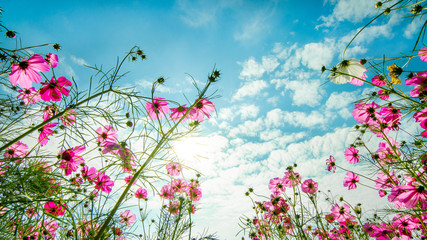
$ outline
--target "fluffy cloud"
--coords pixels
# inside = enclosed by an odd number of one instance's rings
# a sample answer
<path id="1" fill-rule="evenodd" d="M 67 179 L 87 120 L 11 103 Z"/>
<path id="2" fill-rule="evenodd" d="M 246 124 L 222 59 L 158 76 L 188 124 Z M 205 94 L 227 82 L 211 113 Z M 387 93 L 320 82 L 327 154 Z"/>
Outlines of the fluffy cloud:
<path id="1" fill-rule="evenodd" d="M 232 100 L 241 100 L 245 97 L 250 97 L 255 96 L 261 93 L 261 91 L 268 87 L 268 85 L 266 81 L 262 80 L 254 80 L 256 81 L 245 82 L 243 86 L 239 89 L 238 89 L 236 93 L 232 98 Z"/>
<path id="2" fill-rule="evenodd" d="M 311 43 L 307 44 L 299 51 L 297 51 L 297 54 L 300 55 L 302 64 L 310 69 L 315 70 L 320 70 L 322 66 L 326 66 L 330 65 L 332 61 L 335 54 L 336 48 L 335 44 L 333 39 L 327 39 L 323 42 L 319 43 Z"/>
<path id="3" fill-rule="evenodd" d="M 292 100 L 293 100 L 292 104 L 298 106 L 305 105 L 313 107 L 319 105 L 325 92 L 325 91 L 321 86 L 322 82 L 319 80 L 304 80 L 300 81 L 286 81 L 283 83 L 285 90 L 288 90 L 292 92 Z"/>
<path id="4" fill-rule="evenodd" d="M 260 78 L 265 72 L 269 73 L 275 70 L 279 63 L 276 57 L 272 56 L 263 56 L 262 58 L 262 62 L 260 63 L 256 62 L 255 58 L 251 57 L 246 61 L 242 63 L 239 63 L 243 68 L 240 74 L 239 78 L 243 79 L 248 78 L 250 79 L 255 78 Z"/>
<path id="5" fill-rule="evenodd" d="M 221 108 L 218 117 L 220 120 L 233 121 L 236 117 L 240 117 L 241 120 L 244 120 L 257 117 L 259 113 L 259 107 L 253 104 L 244 104 L 240 105 L 235 105 L 231 107 L 225 108 Z"/>
<path id="6" fill-rule="evenodd" d="M 318 127 L 324 127 L 326 123 L 330 120 L 323 114 L 318 111 L 313 111 L 309 113 L 303 112 L 294 111 L 292 112 L 284 111 L 280 109 L 276 108 L 268 112 L 265 119 L 265 125 L 269 128 L 276 128 L 285 126 L 286 123 L 296 127 L 303 127 L 307 128 Z"/>

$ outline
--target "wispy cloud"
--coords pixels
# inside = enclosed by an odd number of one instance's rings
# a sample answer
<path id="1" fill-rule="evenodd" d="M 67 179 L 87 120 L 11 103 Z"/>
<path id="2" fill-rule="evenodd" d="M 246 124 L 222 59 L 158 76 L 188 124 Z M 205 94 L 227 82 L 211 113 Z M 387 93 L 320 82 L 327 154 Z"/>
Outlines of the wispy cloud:
<path id="1" fill-rule="evenodd" d="M 79 65 L 85 66 L 83 65 L 89 65 L 83 58 L 79 58 L 74 56 L 75 55 L 71 55 L 70 59 L 75 63 Z"/>
<path id="2" fill-rule="evenodd" d="M 232 100 L 241 100 L 246 97 L 252 97 L 257 95 L 261 93 L 262 91 L 263 90 L 268 87 L 268 83 L 266 81 L 262 80 L 254 80 L 256 81 L 245 82 L 243 86 L 237 90 L 236 94 L 232 97 Z"/>

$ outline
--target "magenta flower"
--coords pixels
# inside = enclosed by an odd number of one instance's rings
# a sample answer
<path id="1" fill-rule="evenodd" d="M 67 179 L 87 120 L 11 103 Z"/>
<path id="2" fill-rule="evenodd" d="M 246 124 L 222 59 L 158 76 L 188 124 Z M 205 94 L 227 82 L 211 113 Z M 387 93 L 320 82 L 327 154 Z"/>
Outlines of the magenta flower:
<path id="1" fill-rule="evenodd" d="M 39 128 L 40 134 L 38 138 L 38 142 L 39 142 L 41 146 L 43 146 L 47 144 L 49 140 L 48 136 L 51 135 L 53 135 L 54 132 L 51 128 L 55 127 L 58 123 L 51 123 L 47 124 L 40 129 Z"/>
<path id="2" fill-rule="evenodd" d="M 277 176 L 276 178 L 270 179 L 269 185 L 268 187 L 273 193 L 277 193 L 280 194 L 286 190 L 285 185 L 283 178 L 278 178 Z"/>
<path id="3" fill-rule="evenodd" d="M 64 206 L 63 206 L 54 202 L 50 201 L 51 202 L 47 202 L 44 206 L 44 209 L 46 212 L 51 214 L 56 217 L 64 215 L 65 209 L 65 203 Z"/>
<path id="4" fill-rule="evenodd" d="M 110 177 L 106 175 L 105 174 L 104 172 L 100 172 L 95 180 L 95 189 L 108 193 L 110 193 L 112 189 L 110 188 L 115 185 L 114 184 L 114 183 L 111 179 L 110 181 Z"/>
<path id="5" fill-rule="evenodd" d="M 135 169 L 136 168 L 135 157 L 132 151 L 129 149 L 119 144 L 114 143 L 110 143 L 106 142 L 108 143 L 104 145 L 104 149 L 102 151 L 103 154 L 110 153 L 119 156 L 121 160 L 121 164 L 123 169 L 123 172 L 132 173 L 133 169 Z"/>
<path id="6" fill-rule="evenodd" d="M 402 115 L 399 109 L 393 108 L 395 107 L 389 106 L 391 107 L 385 107 L 381 108 L 380 114 L 385 123 L 389 125 L 398 124 L 398 122 L 402 119 Z"/>
<path id="7" fill-rule="evenodd" d="M 356 86 L 360 86 L 363 85 L 364 81 L 362 80 L 366 80 L 367 76 L 366 73 L 362 73 L 364 74 L 359 78 L 361 79 L 357 78 L 352 78 L 350 82 L 349 83 Z"/>
<path id="8" fill-rule="evenodd" d="M 302 183 L 301 188 L 304 193 L 314 194 L 317 191 L 318 187 L 318 183 L 314 181 L 311 179 L 307 179 Z"/>
<path id="9" fill-rule="evenodd" d="M 188 186 L 186 182 L 182 179 L 178 178 L 180 179 L 176 179 L 171 182 L 171 187 L 172 185 L 173 192 L 187 192 L 189 187 Z"/>
<path id="10" fill-rule="evenodd" d="M 146 104 L 146 108 L 150 117 L 154 120 L 161 119 L 170 111 L 168 104 L 170 104 L 166 101 L 164 101 L 164 98 L 158 97 L 154 97 L 153 101 L 151 102 L 147 102 Z"/>
<path id="11" fill-rule="evenodd" d="M 90 168 L 86 165 L 81 169 L 82 177 L 82 178 L 91 182 L 96 178 L 97 178 L 97 172 L 96 168 L 92 167 L 89 169 Z"/>
<path id="12" fill-rule="evenodd" d="M 146 199 L 147 197 L 147 190 L 143 188 L 139 188 L 135 193 L 135 197 L 139 199 Z"/>
<path id="13" fill-rule="evenodd" d="M 332 205 L 331 211 L 333 215 L 333 216 L 339 223 L 346 222 L 347 219 L 351 219 L 352 217 L 350 213 L 350 206 L 344 203 L 342 207 L 341 207 L 337 204 L 336 203 L 333 207 Z"/>
<path id="14" fill-rule="evenodd" d="M 173 108 L 169 109 L 173 112 L 170 115 L 170 119 L 176 121 L 178 121 L 184 116 L 188 109 L 188 107 L 186 107 L 186 103 L 185 105 L 180 106 L 176 108 Z M 188 118 L 189 118 L 189 116 L 188 114 L 184 120 L 183 118 L 183 121 Z"/>
<path id="15" fill-rule="evenodd" d="M 388 93 L 382 90 L 379 90 L 378 93 L 379 98 L 383 100 L 388 100 L 389 98 L 389 97 Z"/>
<path id="16" fill-rule="evenodd" d="M 330 171 L 332 170 L 334 174 L 336 170 L 336 160 L 331 154 L 329 158 L 330 159 L 326 159 L 327 170 Z"/>
<path id="17" fill-rule="evenodd" d="M 345 155 L 346 159 L 349 163 L 354 164 L 359 162 L 359 155 L 358 152 L 360 151 L 352 147 L 345 149 Z"/>
<path id="18" fill-rule="evenodd" d="M 55 54 L 49 53 L 46 55 L 46 59 L 45 60 L 49 63 L 52 68 L 54 68 L 58 66 L 58 56 Z"/>
<path id="19" fill-rule="evenodd" d="M 133 177 L 134 176 L 130 175 L 126 177 L 125 176 L 124 182 L 125 180 L 126 184 L 129 184 Z M 135 183 L 136 182 L 132 183 L 135 184 Z"/>
<path id="20" fill-rule="evenodd" d="M 30 87 L 32 88 L 27 88 L 18 90 L 19 94 L 17 97 L 17 99 L 21 99 L 24 103 L 26 105 L 30 104 L 34 104 L 39 101 L 41 101 L 41 97 L 38 91 L 36 91 L 34 87 Z"/>
<path id="21" fill-rule="evenodd" d="M 28 154 L 28 146 L 20 141 L 18 141 L 14 143 L 9 147 L 5 149 L 4 156 L 7 159 L 12 159 L 10 158 L 17 159 L 17 161 L 18 161 L 23 158 Z"/>
<path id="22" fill-rule="evenodd" d="M 166 165 L 166 167 L 168 174 L 172 176 L 176 176 L 180 175 L 180 174 L 182 170 L 182 168 L 180 164 L 178 163 L 171 162 Z"/>
<path id="23" fill-rule="evenodd" d="M 60 101 L 62 97 L 62 95 L 68 96 L 69 94 L 69 89 L 65 88 L 66 86 L 70 86 L 72 85 L 70 81 L 65 78 L 65 77 L 62 76 L 57 79 L 56 80 L 53 76 L 49 83 L 47 82 L 42 82 L 43 87 L 40 89 L 40 93 L 42 100 L 47 101 L 51 101 L 49 100 L 56 101 Z"/>
<path id="24" fill-rule="evenodd" d="M 380 105 L 379 105 L 374 102 L 373 102 L 369 104 L 362 102 L 358 102 L 360 103 L 355 104 L 355 108 L 352 112 L 354 119 L 360 123 L 365 124 L 365 123 L 369 124 L 378 123 L 378 120 L 380 117 L 379 113 L 376 110 L 380 108 Z"/>
<path id="25" fill-rule="evenodd" d="M 117 137 L 118 139 L 117 131 L 113 127 L 109 125 L 105 125 L 102 129 L 102 127 L 100 127 L 95 131 L 98 133 L 98 137 L 97 142 L 101 145 L 99 146 L 104 146 L 117 143 Z"/>
<path id="26" fill-rule="evenodd" d="M 420 204 L 422 209 L 426 209 L 427 207 L 427 191 L 423 186 L 412 181 L 409 184 L 405 185 L 396 186 L 392 188 L 392 192 L 391 195 L 395 196 L 395 200 L 392 196 L 391 198 L 393 201 L 390 202 L 397 202 L 396 201 L 400 202 L 404 204 L 406 208 L 414 208 L 418 203 Z M 390 201 L 390 197 L 389 200 Z"/>
<path id="27" fill-rule="evenodd" d="M 56 104 L 52 104 L 47 106 L 43 109 L 43 117 L 42 115 L 43 121 L 45 121 L 47 120 L 58 113 L 58 106 Z"/>
<path id="28" fill-rule="evenodd" d="M 135 214 L 134 214 L 129 210 L 124 211 L 126 212 L 120 212 L 120 214 L 119 214 L 121 219 L 119 221 L 122 223 L 124 223 L 129 227 L 135 222 L 136 218 Z"/>
<path id="29" fill-rule="evenodd" d="M 372 78 L 372 83 L 376 85 L 377 86 L 382 86 L 386 84 L 386 78 L 382 75 L 377 75 Z"/>
<path id="30" fill-rule="evenodd" d="M 69 176 L 72 172 L 76 172 L 80 164 L 84 163 L 84 159 L 78 154 L 82 153 L 85 149 L 85 145 L 80 145 L 82 146 L 77 146 L 73 148 L 61 151 L 58 155 L 58 158 L 61 160 L 59 168 L 60 168 L 65 171 L 64 172 L 65 176 Z"/>
<path id="31" fill-rule="evenodd" d="M 205 116 L 208 118 L 210 118 L 210 113 L 215 111 L 215 107 L 214 103 L 211 102 L 204 98 L 205 99 L 200 99 L 192 109 L 191 108 L 190 115 L 189 113 L 191 119 L 201 122 L 203 121 Z"/>
<path id="32" fill-rule="evenodd" d="M 17 86 L 15 85 L 20 85 L 21 88 L 31 88 L 33 82 L 37 83 L 41 81 L 41 77 L 37 72 L 45 72 L 49 70 L 49 64 L 39 55 L 35 54 L 27 60 L 23 59 L 19 64 L 12 65 L 12 71 L 9 75 L 9 79 L 12 85 Z"/>
<path id="33" fill-rule="evenodd" d="M 418 56 L 419 54 L 421 60 L 427 62 L 427 48 L 425 47 L 424 47 L 420 49 L 418 53 Z"/>
<path id="34" fill-rule="evenodd" d="M 38 228 L 42 230 L 40 233 L 42 237 L 42 239 L 55 239 L 55 233 L 58 228 L 59 228 L 59 224 L 54 220 L 44 220 L 42 223 L 42 221 L 37 224 Z"/>
<path id="35" fill-rule="evenodd" d="M 349 190 L 357 188 L 357 187 L 356 183 L 359 182 L 359 176 L 352 172 L 347 172 L 346 176 L 344 180 L 344 187 L 348 187 L 348 191 Z"/>

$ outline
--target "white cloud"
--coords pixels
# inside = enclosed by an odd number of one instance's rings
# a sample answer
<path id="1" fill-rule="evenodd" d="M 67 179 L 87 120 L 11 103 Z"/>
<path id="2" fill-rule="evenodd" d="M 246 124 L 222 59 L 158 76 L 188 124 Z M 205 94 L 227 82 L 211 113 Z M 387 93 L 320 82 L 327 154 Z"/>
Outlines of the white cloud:
<path id="1" fill-rule="evenodd" d="M 260 119 L 254 120 L 256 121 L 249 120 L 244 122 L 244 123 L 232 128 L 229 132 L 229 137 L 244 136 L 253 137 L 258 136 L 260 131 L 264 129 L 264 124 L 263 120 L 259 118 Z"/>
<path id="2" fill-rule="evenodd" d="M 245 82 L 245 83 L 241 88 L 237 90 L 236 94 L 232 97 L 232 100 L 241 100 L 245 97 L 252 97 L 257 95 L 261 93 L 261 91 L 268 87 L 268 85 L 266 81 L 262 80 L 254 80 L 256 81 Z"/>
<path id="3" fill-rule="evenodd" d="M 356 92 L 343 92 L 337 93 L 339 92 L 333 92 L 329 97 L 325 104 L 327 110 L 332 109 L 340 110 L 340 109 L 348 107 L 348 106 L 357 99 L 359 91 L 354 91 Z"/>
<path id="4" fill-rule="evenodd" d="M 70 56 L 72 57 L 70 57 L 73 62 L 79 65 L 85 66 L 83 65 L 89 65 L 83 58 L 79 58 L 72 55 Z"/>
<path id="5" fill-rule="evenodd" d="M 313 111 L 308 114 L 305 112 L 284 112 L 284 121 L 294 126 L 299 127 L 304 127 L 308 128 L 317 127 L 324 127 L 329 121 L 329 119 L 324 115 L 317 111 Z"/>
<path id="6" fill-rule="evenodd" d="M 372 16 L 379 12 L 375 7 L 376 0 L 360 0 L 356 1 L 352 0 L 340 0 L 331 2 L 332 4 L 336 4 L 331 15 L 319 17 L 322 23 L 315 28 L 323 27 L 327 27 L 336 26 L 337 22 L 345 21 L 349 21 L 354 23 L 358 23 L 368 16 Z"/>
<path id="7" fill-rule="evenodd" d="M 292 95 L 293 105 L 299 106 L 303 105 L 307 105 L 313 107 L 319 105 L 322 98 L 326 91 L 321 87 L 322 82 L 319 80 L 304 80 L 302 81 L 287 81 L 283 83 L 285 86 L 285 90 L 289 90 L 293 92 Z"/>
<path id="8" fill-rule="evenodd" d="M 246 78 L 252 79 L 253 78 L 260 78 L 265 73 L 269 73 L 275 70 L 279 64 L 279 63 L 276 57 L 272 56 L 263 56 L 262 58 L 262 62 L 260 63 L 256 62 L 255 58 L 251 57 L 246 61 L 242 63 L 239 63 L 243 68 L 240 74 L 239 78 L 243 79 Z"/>
<path id="9" fill-rule="evenodd" d="M 201 0 L 197 1 L 191 0 L 177 0 L 177 6 L 181 14 L 181 19 L 187 24 L 192 27 L 200 27 L 215 23 L 217 17 L 221 12 L 223 10 L 232 6 L 235 1 L 226 0 L 222 0 L 213 2 L 208 0 Z"/>
<path id="10" fill-rule="evenodd" d="M 147 90 L 151 90 L 152 86 L 153 86 L 153 82 L 147 81 L 149 80 L 140 79 L 135 81 L 135 85 L 142 88 L 143 89 Z M 168 87 L 167 87 L 164 85 L 158 85 L 155 91 L 161 93 L 170 93 L 173 91 Z"/>
<path id="11" fill-rule="evenodd" d="M 332 61 L 336 51 L 337 50 L 333 39 L 327 39 L 322 43 L 311 43 L 304 45 L 302 51 L 296 54 L 301 54 L 301 63 L 305 66 L 311 69 L 316 70 L 320 70 L 323 65 L 328 66 Z"/>
<path id="12" fill-rule="evenodd" d="M 416 34 L 418 34 L 422 26 L 425 22 L 421 17 L 417 17 L 419 18 L 416 18 L 407 25 L 404 31 L 404 37 L 408 39 L 411 39 Z"/>
<path id="13" fill-rule="evenodd" d="M 238 104 L 240 105 L 235 105 L 231 107 L 226 108 L 222 108 L 219 110 L 218 119 L 222 120 L 233 121 L 236 117 L 240 116 L 240 120 L 244 120 L 257 117 L 259 113 L 259 107 L 253 104 Z"/>

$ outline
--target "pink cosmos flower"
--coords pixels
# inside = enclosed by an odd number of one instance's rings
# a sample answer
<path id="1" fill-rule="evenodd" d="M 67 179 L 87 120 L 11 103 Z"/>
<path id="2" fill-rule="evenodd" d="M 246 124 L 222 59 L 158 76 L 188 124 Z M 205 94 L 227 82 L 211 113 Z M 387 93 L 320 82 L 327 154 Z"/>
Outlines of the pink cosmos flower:
<path id="1" fill-rule="evenodd" d="M 427 190 L 420 184 L 418 184 L 414 181 L 412 181 L 406 185 L 401 185 L 393 187 L 391 195 L 392 195 L 396 198 L 391 198 L 393 201 L 390 202 L 394 202 L 397 201 L 404 204 L 406 208 L 414 208 L 418 203 L 420 204 L 422 209 L 426 209 L 427 207 Z M 389 200 L 390 201 L 390 197 Z"/>
<path id="2" fill-rule="evenodd" d="M 300 177 L 299 173 L 291 171 L 287 171 L 286 173 L 285 171 L 285 177 L 284 175 L 283 179 L 285 186 L 291 188 L 297 186 L 301 183 L 301 175 Z"/>
<path id="3" fill-rule="evenodd" d="M 172 188 L 170 184 L 166 184 L 168 185 L 164 185 L 161 190 L 160 197 L 163 197 L 161 198 L 172 200 L 174 196 L 173 188 Z"/>
<path id="4" fill-rule="evenodd" d="M 379 90 L 378 93 L 379 98 L 383 100 L 387 100 L 389 99 L 389 95 L 384 91 L 383 90 Z"/>
<path id="5" fill-rule="evenodd" d="M 200 188 L 189 188 L 187 194 L 189 198 L 193 201 L 198 201 L 200 200 L 202 196 L 202 192 Z"/>
<path id="6" fill-rule="evenodd" d="M 380 114 L 385 123 L 389 125 L 398 124 L 398 122 L 402 119 L 402 115 L 400 111 L 400 109 L 397 109 L 391 106 L 389 107 L 385 107 L 381 108 Z"/>
<path id="7" fill-rule="evenodd" d="M 85 150 L 85 145 L 80 145 L 82 146 L 77 146 L 73 148 L 61 151 L 58 155 L 59 158 L 61 162 L 59 168 L 60 168 L 65 171 L 64 172 L 65 176 L 69 176 L 72 172 L 76 172 L 80 164 L 84 163 L 84 159 L 79 155 Z"/>
<path id="8" fill-rule="evenodd" d="M 47 202 L 44 206 L 44 209 L 46 212 L 51 214 L 56 217 L 64 215 L 65 209 L 65 203 L 64 206 L 63 206 L 54 202 L 50 201 L 51 202 Z"/>
<path id="9" fill-rule="evenodd" d="M 29 217 L 28 218 L 34 217 L 32 216 L 37 216 L 37 212 L 35 211 L 34 207 L 29 207 L 25 210 L 25 214 Z"/>
<path id="10" fill-rule="evenodd" d="M 379 105 L 374 102 L 370 103 L 370 104 L 362 102 L 358 102 L 360 103 L 355 104 L 355 108 L 352 112 L 354 119 L 360 123 L 365 124 L 365 123 L 369 124 L 378 123 L 378 120 L 380 117 L 379 113 L 376 110 L 380 108 L 380 105 Z"/>
<path id="11" fill-rule="evenodd" d="M 318 183 L 314 181 L 311 179 L 307 179 L 302 183 L 301 188 L 304 193 L 314 194 L 317 191 L 318 187 Z"/>
<path id="12" fill-rule="evenodd" d="M 23 59 L 19 64 L 12 65 L 12 71 L 9 75 L 9 79 L 12 85 L 17 86 L 15 85 L 20 85 L 21 88 L 31 88 L 33 82 L 37 83 L 41 81 L 41 77 L 37 72 L 45 72 L 49 70 L 49 64 L 39 55 L 35 54 L 27 60 Z"/>
<path id="13" fill-rule="evenodd" d="M 56 104 L 52 104 L 47 106 L 43 109 L 43 115 L 42 117 L 45 122 L 47 120 L 58 113 L 58 106 Z"/>
<path id="14" fill-rule="evenodd" d="M 58 228 L 59 228 L 59 224 L 54 220 L 44 220 L 43 222 L 39 222 L 37 226 L 41 230 L 40 233 L 42 235 L 42 239 L 55 239 L 55 233 Z"/>
<path id="15" fill-rule="evenodd" d="M 115 130 L 111 125 L 106 125 L 102 128 L 103 127 L 99 127 L 96 131 L 98 133 L 98 137 L 97 142 L 101 145 L 99 146 L 104 146 L 117 143 L 117 139 L 118 137 L 116 128 Z"/>
<path id="16" fill-rule="evenodd" d="M 180 208 L 180 202 L 176 201 L 170 202 L 169 201 L 168 209 L 169 213 L 175 216 L 179 215 L 181 211 Z"/>
<path id="17" fill-rule="evenodd" d="M 393 162 L 397 160 L 397 156 L 400 156 L 401 154 L 399 150 L 400 149 L 400 145 L 394 140 L 390 138 L 388 140 L 392 145 L 390 146 L 388 142 L 380 142 L 379 145 L 378 149 L 375 153 L 379 160 L 378 162 L 380 165 L 384 165 L 384 164 Z"/>
<path id="18" fill-rule="evenodd" d="M 355 174 L 352 172 L 347 172 L 346 176 L 344 180 L 344 187 L 348 187 L 348 190 L 354 189 L 358 187 L 357 186 L 356 183 L 359 182 L 359 176 Z"/>
<path id="19" fill-rule="evenodd" d="M 54 68 L 58 66 L 58 56 L 55 54 L 49 53 L 46 55 L 46 59 L 45 60 L 49 63 L 52 68 Z"/>
<path id="20" fill-rule="evenodd" d="M 147 190 L 143 188 L 139 188 L 135 193 L 135 197 L 139 199 L 146 199 L 147 197 Z"/>
<path id="21" fill-rule="evenodd" d="M 356 86 L 360 86 L 363 85 L 364 81 L 363 81 L 360 79 L 366 80 L 367 76 L 366 73 L 362 73 L 364 74 L 360 77 L 362 79 L 356 78 L 352 78 L 350 82 L 349 83 Z"/>
<path id="22" fill-rule="evenodd" d="M 185 180 L 178 178 L 180 179 L 176 179 L 171 182 L 171 185 L 173 189 L 173 192 L 178 192 L 182 193 L 183 192 L 187 192 L 189 187 L 188 186 L 186 182 L 185 181 Z"/>
<path id="23" fill-rule="evenodd" d="M 28 150 L 28 146 L 20 141 L 18 141 L 14 143 L 9 147 L 5 149 L 4 156 L 6 159 L 10 159 L 13 158 L 18 160 L 16 161 L 18 161 L 26 156 L 28 153 L 27 148 Z"/>
<path id="24" fill-rule="evenodd" d="M 332 170 L 334 174 L 336 170 L 336 160 L 331 154 L 329 158 L 330 159 L 326 159 L 327 170 L 330 171 Z"/>
<path id="25" fill-rule="evenodd" d="M 281 178 L 275 177 L 277 178 L 270 179 L 269 185 L 268 188 L 273 192 L 278 192 L 276 193 L 280 194 L 286 190 L 284 180 Z"/>
<path id="26" fill-rule="evenodd" d="M 51 123 L 44 125 L 40 130 L 39 128 L 40 134 L 38 138 L 38 142 L 39 142 L 41 146 L 43 146 L 47 144 L 49 140 L 48 136 L 51 135 L 53 135 L 54 131 L 51 128 L 55 127 L 58 123 Z"/>
<path id="27" fill-rule="evenodd" d="M 400 235 L 403 235 L 412 236 L 412 231 L 416 229 L 418 226 L 418 225 L 415 221 L 414 223 L 413 217 L 409 215 L 405 215 L 397 214 L 393 219 L 393 221 L 391 225 L 394 226 L 395 229 L 398 230 Z"/>
<path id="28" fill-rule="evenodd" d="M 108 143 L 108 142 L 104 145 L 104 149 L 102 151 L 103 154 L 110 153 L 119 157 L 120 157 L 123 170 L 123 172 L 132 173 L 132 171 L 136 168 L 135 157 L 134 153 L 129 149 L 119 144 L 113 143 Z"/>
<path id="29" fill-rule="evenodd" d="M 376 187 L 376 189 L 388 189 L 398 185 L 399 181 L 398 179 L 395 175 L 393 170 L 387 174 L 383 171 L 379 171 L 377 174 Z"/>
<path id="30" fill-rule="evenodd" d="M 63 125 L 67 127 L 75 123 L 76 119 L 77 112 L 75 110 L 71 109 L 70 109 L 61 116 L 60 119 Z"/>
<path id="31" fill-rule="evenodd" d="M 94 237 L 95 233 L 96 235 L 96 231 L 99 227 L 99 224 L 94 222 L 93 220 L 91 221 L 87 221 L 86 219 L 82 219 L 81 223 L 80 221 L 77 227 L 77 231 L 78 235 L 83 236 Z"/>
<path id="32" fill-rule="evenodd" d="M 331 211 L 333 215 L 333 216 L 339 223 L 344 222 L 348 219 L 351 219 L 352 217 L 350 213 L 350 206 L 344 203 L 342 207 L 341 207 L 337 204 L 336 203 L 333 207 L 332 205 Z"/>
<path id="33" fill-rule="evenodd" d="M 96 177 L 97 179 L 97 172 L 96 168 L 92 167 L 89 169 L 90 168 L 86 165 L 87 166 L 82 167 L 81 171 L 82 175 L 82 178 L 85 180 L 89 180 L 87 181 L 92 182 Z"/>
<path id="34" fill-rule="evenodd" d="M 382 86 L 386 84 L 386 78 L 384 76 L 380 75 L 377 75 L 372 78 L 372 83 L 378 86 Z"/>
<path id="35" fill-rule="evenodd" d="M 30 87 L 32 88 L 28 88 L 20 89 L 18 90 L 19 94 L 17 97 L 17 99 L 21 99 L 24 103 L 26 105 L 30 104 L 34 104 L 39 101 L 41 101 L 41 97 L 38 91 L 36 91 L 34 87 Z"/>
<path id="36" fill-rule="evenodd" d="M 166 167 L 168 174 L 172 176 L 176 176 L 180 175 L 180 174 L 182 170 L 182 168 L 180 164 L 178 163 L 171 162 L 166 165 Z"/>
<path id="37" fill-rule="evenodd" d="M 133 177 L 134 176 L 130 175 L 126 177 L 125 176 L 124 182 L 125 180 L 126 184 L 129 184 Z M 136 182 L 132 183 L 135 184 L 135 183 Z"/>
<path id="38" fill-rule="evenodd" d="M 384 190 L 379 190 L 378 193 L 381 198 L 387 195 L 387 192 Z"/>
<path id="39" fill-rule="evenodd" d="M 105 174 L 104 172 L 100 172 L 95 180 L 95 189 L 108 193 L 110 193 L 112 189 L 110 188 L 115 185 L 114 184 L 114 183 L 111 179 L 110 181 L 110 177 L 106 175 Z"/>
<path id="40" fill-rule="evenodd" d="M 420 54 L 420 59 L 423 61 L 427 62 L 427 48 L 425 47 L 424 47 L 420 49 L 418 53 L 419 56 Z"/>
<path id="41" fill-rule="evenodd" d="M 215 111 L 215 107 L 214 103 L 210 102 L 205 97 L 204 99 L 200 99 L 193 108 L 192 110 L 191 108 L 190 115 L 189 113 L 191 119 L 201 122 L 203 121 L 205 116 L 208 118 L 210 118 L 210 113 Z"/>
<path id="42" fill-rule="evenodd" d="M 173 112 L 170 115 L 170 119 L 176 121 L 178 121 L 184 116 L 188 109 L 188 107 L 186 107 L 186 103 L 185 105 L 180 106 L 176 108 L 173 108 L 169 109 Z M 188 117 L 189 119 L 189 115 L 186 115 L 188 116 L 184 119 L 182 120 L 185 121 Z"/>
<path id="43" fill-rule="evenodd" d="M 40 90 L 41 99 L 45 101 L 51 101 L 49 100 L 56 101 L 60 101 L 62 97 L 62 95 L 68 96 L 69 94 L 69 89 L 65 88 L 66 86 L 70 86 L 72 85 L 70 81 L 65 78 L 65 77 L 62 76 L 57 79 L 56 80 L 53 76 L 49 83 L 46 82 L 42 82 L 42 85 L 45 85 Z"/>
<path id="44" fill-rule="evenodd" d="M 168 104 L 170 104 L 166 101 L 164 101 L 164 98 L 158 97 L 154 97 L 153 101 L 151 102 L 147 102 L 146 104 L 146 108 L 151 119 L 153 120 L 162 119 L 170 110 Z"/>
<path id="45" fill-rule="evenodd" d="M 120 212 L 120 214 L 119 214 L 121 219 L 119 221 L 122 223 L 124 223 L 129 227 L 135 222 L 136 218 L 135 214 L 134 214 L 129 210 L 124 211 L 126 212 Z"/>
<path id="46" fill-rule="evenodd" d="M 352 147 L 345 149 L 345 155 L 346 159 L 349 163 L 354 164 L 359 162 L 359 155 L 358 152 L 360 151 Z"/>

